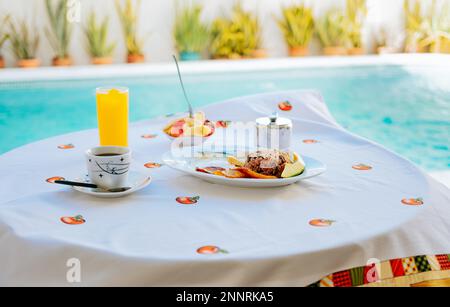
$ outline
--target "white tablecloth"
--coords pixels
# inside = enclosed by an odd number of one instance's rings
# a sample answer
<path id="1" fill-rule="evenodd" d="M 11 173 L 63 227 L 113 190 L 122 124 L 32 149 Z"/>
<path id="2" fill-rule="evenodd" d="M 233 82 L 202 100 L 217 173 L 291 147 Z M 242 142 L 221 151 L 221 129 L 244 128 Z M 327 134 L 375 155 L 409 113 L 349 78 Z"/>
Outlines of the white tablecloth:
<path id="1" fill-rule="evenodd" d="M 313 92 L 283 92 L 240 98 L 205 107 L 204 111 L 213 120 L 252 120 L 278 110 L 278 103 L 287 99 L 293 106 L 293 111 L 281 113 L 294 121 L 293 148 L 300 153 L 320 160 L 327 164 L 329 170 L 322 176 L 284 188 L 258 190 L 213 185 L 164 167 L 149 170 L 142 165 L 149 162 L 161 162 L 161 155 L 169 149 L 170 142 L 160 131 L 169 118 L 160 118 L 131 125 L 130 141 L 134 156 L 134 168 L 152 175 L 153 181 L 147 189 L 126 198 L 110 200 L 93 198 L 45 181 L 48 177 L 59 176 L 71 179 L 85 172 L 84 151 L 98 143 L 97 130 L 84 131 L 57 137 L 30 144 L 0 156 L 0 284 L 5 285 L 70 285 L 66 279 L 68 259 L 80 259 L 82 285 L 145 285 L 282 286 L 305 286 L 335 271 L 367 264 L 370 257 L 382 260 L 425 254 L 450 253 L 450 191 L 411 163 L 380 146 L 347 132 L 335 122 L 319 95 Z M 80 215 L 85 218 L 86 224 L 73 226 L 62 223 L 60 217 Z M 196 253 L 198 248 L 209 245 L 217 246 L 229 252 L 208 255 Z M 196 206 L 181 205 L 174 200 L 179 196 L 201 196 Z M 336 221 L 328 227 L 313 227 L 308 222 L 317 218 Z M 400 200 L 422 197 L 423 206 L 406 206 Z M 351 167 L 361 163 L 374 167 L 368 171 L 355 170 Z M 62 144 L 74 144 L 73 149 L 58 149 Z M 157 134 L 156 138 L 141 138 L 147 134 Z M 312 138 L 316 143 L 303 143 Z"/>

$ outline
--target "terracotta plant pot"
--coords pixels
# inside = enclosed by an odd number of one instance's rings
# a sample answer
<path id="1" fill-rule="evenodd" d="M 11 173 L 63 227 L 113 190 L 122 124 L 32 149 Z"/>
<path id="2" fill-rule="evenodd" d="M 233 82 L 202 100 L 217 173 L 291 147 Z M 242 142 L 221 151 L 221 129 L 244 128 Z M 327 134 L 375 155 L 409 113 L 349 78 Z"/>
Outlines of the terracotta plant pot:
<path id="1" fill-rule="evenodd" d="M 179 56 L 181 61 L 196 61 L 201 60 L 201 55 L 199 52 L 195 52 L 185 51 L 184 52 L 180 52 Z"/>
<path id="2" fill-rule="evenodd" d="M 228 57 L 215 55 L 213 55 L 210 57 L 214 60 L 224 60 L 228 59 Z"/>
<path id="3" fill-rule="evenodd" d="M 97 65 L 106 65 L 114 63 L 112 57 L 94 57 L 92 60 L 92 64 Z"/>
<path id="4" fill-rule="evenodd" d="M 211 57 L 215 60 L 241 60 L 245 58 L 244 56 L 237 54 L 231 54 L 227 56 L 214 55 Z"/>
<path id="5" fill-rule="evenodd" d="M 267 51 L 264 49 L 257 49 L 252 51 L 251 56 L 253 58 L 261 59 L 262 58 L 267 58 Z"/>
<path id="6" fill-rule="evenodd" d="M 450 53 L 450 39 L 441 39 L 440 52 L 443 53 Z"/>
<path id="7" fill-rule="evenodd" d="M 347 51 L 348 55 L 355 56 L 360 55 L 364 55 L 365 53 L 363 48 L 359 48 L 355 47 L 353 48 L 349 48 Z"/>
<path id="8" fill-rule="evenodd" d="M 290 47 L 289 50 L 289 56 L 292 57 L 301 57 L 308 56 L 309 54 L 309 49 L 308 47 L 304 47 L 300 46 L 298 47 Z"/>
<path id="9" fill-rule="evenodd" d="M 405 52 L 408 53 L 425 53 L 429 52 L 429 47 L 427 46 L 414 46 L 410 45 L 412 46 L 405 46 Z"/>
<path id="10" fill-rule="evenodd" d="M 384 54 L 391 54 L 396 52 L 396 50 L 394 48 L 386 46 L 381 46 L 377 48 L 377 54 L 381 55 Z"/>
<path id="11" fill-rule="evenodd" d="M 245 57 L 239 54 L 234 53 L 230 55 L 229 55 L 228 59 L 231 60 L 240 60 L 244 58 Z"/>
<path id="12" fill-rule="evenodd" d="M 336 46 L 334 47 L 325 47 L 323 50 L 324 55 L 329 56 L 342 56 L 347 55 L 347 49 L 344 47 Z"/>
<path id="13" fill-rule="evenodd" d="M 36 59 L 24 59 L 18 60 L 17 65 L 18 67 L 23 68 L 35 68 L 40 66 L 40 60 L 35 58 Z"/>
<path id="14" fill-rule="evenodd" d="M 5 67 L 5 62 L 3 57 L 1 55 L 0 57 L 0 69 Z"/>
<path id="15" fill-rule="evenodd" d="M 430 52 L 433 53 L 450 53 L 450 39 L 444 38 L 440 38 L 436 41 L 430 44 L 429 49 Z"/>
<path id="16" fill-rule="evenodd" d="M 143 55 L 135 55 L 129 54 L 127 57 L 127 63 L 133 64 L 134 63 L 141 63 L 145 62 L 145 56 Z"/>
<path id="17" fill-rule="evenodd" d="M 57 67 L 68 66 L 72 66 L 73 64 L 73 62 L 71 58 L 70 57 L 62 58 L 61 58 L 56 57 L 52 59 L 52 65 Z"/>

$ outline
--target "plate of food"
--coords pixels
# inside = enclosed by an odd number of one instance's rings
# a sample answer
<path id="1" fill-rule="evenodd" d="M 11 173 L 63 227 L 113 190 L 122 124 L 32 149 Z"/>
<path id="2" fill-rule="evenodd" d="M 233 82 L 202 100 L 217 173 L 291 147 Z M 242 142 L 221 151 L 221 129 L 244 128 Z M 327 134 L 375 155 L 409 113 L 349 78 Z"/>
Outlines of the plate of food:
<path id="1" fill-rule="evenodd" d="M 203 150 L 192 150 L 184 152 L 180 151 L 175 155 L 171 152 L 166 153 L 163 157 L 163 161 L 167 166 L 207 181 L 213 183 L 231 186 L 256 188 L 277 187 L 290 185 L 300 181 L 320 175 L 326 171 L 326 166 L 321 162 L 313 158 L 305 156 L 301 156 L 294 152 L 274 150 L 256 150 L 252 151 L 246 150 L 235 150 L 231 151 L 225 150 L 220 152 Z"/>
<path id="2" fill-rule="evenodd" d="M 203 112 L 198 112 L 194 114 L 193 113 L 193 117 L 186 117 L 177 119 L 171 122 L 163 128 L 164 133 L 172 140 L 179 139 L 180 145 L 185 146 L 192 146 L 199 145 L 213 135 L 215 131 L 215 127 L 214 123 L 208 120 Z"/>

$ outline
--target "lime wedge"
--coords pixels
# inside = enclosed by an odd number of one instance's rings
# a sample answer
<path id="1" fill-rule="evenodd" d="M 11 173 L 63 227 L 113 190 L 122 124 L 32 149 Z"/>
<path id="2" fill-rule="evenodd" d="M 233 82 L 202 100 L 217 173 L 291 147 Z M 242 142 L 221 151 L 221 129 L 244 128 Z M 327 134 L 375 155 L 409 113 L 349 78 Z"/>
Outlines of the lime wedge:
<path id="1" fill-rule="evenodd" d="M 303 161 L 300 161 L 301 159 L 297 161 L 298 162 L 286 164 L 283 172 L 281 176 L 283 178 L 289 178 L 297 176 L 303 173 L 305 169 L 305 165 Z"/>

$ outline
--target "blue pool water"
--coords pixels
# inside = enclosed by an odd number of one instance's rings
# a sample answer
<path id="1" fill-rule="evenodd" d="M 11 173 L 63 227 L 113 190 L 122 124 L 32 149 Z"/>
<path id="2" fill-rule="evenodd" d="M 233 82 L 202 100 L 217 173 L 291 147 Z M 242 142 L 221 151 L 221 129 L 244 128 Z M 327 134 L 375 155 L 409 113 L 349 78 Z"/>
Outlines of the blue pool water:
<path id="1" fill-rule="evenodd" d="M 355 133 L 373 140 L 410 159 L 427 170 L 450 170 L 450 72 L 447 68 L 432 67 L 370 66 L 371 67 L 315 68 L 261 72 L 232 73 L 215 73 L 199 75 L 185 75 L 186 86 L 193 102 L 199 106 L 238 96 L 263 92 L 298 89 L 317 89 L 322 93 L 332 113 L 343 126 Z M 135 121 L 184 110 L 184 102 L 175 76 L 156 77 L 117 78 L 117 79 L 12 83 L 0 83 L 0 153 L 39 139 L 83 129 L 96 127 L 95 87 L 103 85 L 118 85 L 130 87 L 131 93 L 131 120 Z"/>

